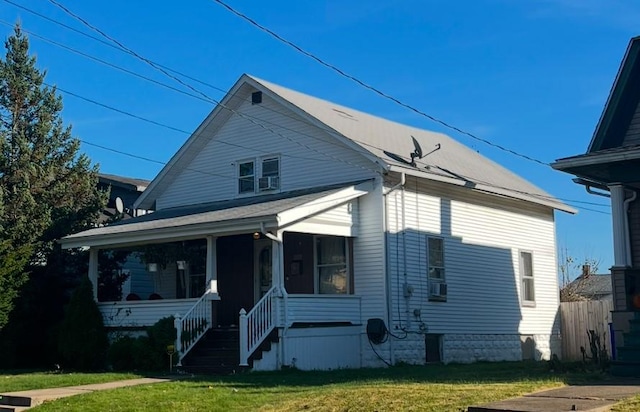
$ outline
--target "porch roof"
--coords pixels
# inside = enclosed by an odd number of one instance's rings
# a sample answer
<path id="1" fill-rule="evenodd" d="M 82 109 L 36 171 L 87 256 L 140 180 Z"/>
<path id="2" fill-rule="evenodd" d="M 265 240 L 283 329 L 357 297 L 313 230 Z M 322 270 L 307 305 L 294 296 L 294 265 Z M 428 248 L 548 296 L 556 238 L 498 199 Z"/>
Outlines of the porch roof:
<path id="1" fill-rule="evenodd" d="M 145 215 L 70 235 L 58 240 L 63 248 L 114 246 L 121 246 L 145 242 L 161 242 L 224 233 L 237 233 L 257 231 L 264 227 L 271 229 L 282 228 L 338 206 L 365 194 L 373 188 L 372 180 L 356 183 L 320 187 L 262 196 L 229 200 L 165 209 Z"/>

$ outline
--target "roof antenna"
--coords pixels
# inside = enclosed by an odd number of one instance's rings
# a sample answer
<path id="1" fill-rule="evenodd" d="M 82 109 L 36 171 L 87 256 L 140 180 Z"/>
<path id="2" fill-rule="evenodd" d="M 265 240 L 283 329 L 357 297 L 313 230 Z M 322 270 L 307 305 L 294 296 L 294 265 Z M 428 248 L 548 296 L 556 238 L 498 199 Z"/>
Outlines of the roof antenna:
<path id="1" fill-rule="evenodd" d="M 411 136 L 414 147 L 414 151 L 410 153 L 410 161 L 406 159 L 401 156 L 391 152 L 383 151 L 384 153 L 392 159 L 405 164 L 409 165 L 413 167 L 417 167 L 416 159 L 421 159 L 426 156 L 440 149 L 440 143 L 436 144 L 436 148 L 433 150 L 425 154 L 424 153 L 419 143 L 415 137 Z"/>

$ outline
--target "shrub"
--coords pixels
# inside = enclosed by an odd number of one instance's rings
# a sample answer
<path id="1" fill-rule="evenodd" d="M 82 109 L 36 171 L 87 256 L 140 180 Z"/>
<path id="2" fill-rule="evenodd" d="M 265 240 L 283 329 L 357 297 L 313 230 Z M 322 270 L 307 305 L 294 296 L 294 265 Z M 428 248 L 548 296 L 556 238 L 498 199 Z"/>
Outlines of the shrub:
<path id="1" fill-rule="evenodd" d="M 67 368 L 87 371 L 100 369 L 104 367 L 108 345 L 108 338 L 103 323 L 102 316 L 94 300 L 91 282 L 86 275 L 73 293 L 60 328 L 59 341 L 59 352 L 62 358 L 62 364 Z"/>
<path id="2" fill-rule="evenodd" d="M 112 343 L 109 349 L 109 362 L 114 370 L 133 370 L 156 371 L 166 369 L 168 364 L 167 346 L 174 344 L 176 337 L 176 331 L 174 325 L 173 317 L 168 317 L 160 320 L 147 329 L 147 336 L 142 336 L 134 339 L 129 337 L 123 337 Z"/>

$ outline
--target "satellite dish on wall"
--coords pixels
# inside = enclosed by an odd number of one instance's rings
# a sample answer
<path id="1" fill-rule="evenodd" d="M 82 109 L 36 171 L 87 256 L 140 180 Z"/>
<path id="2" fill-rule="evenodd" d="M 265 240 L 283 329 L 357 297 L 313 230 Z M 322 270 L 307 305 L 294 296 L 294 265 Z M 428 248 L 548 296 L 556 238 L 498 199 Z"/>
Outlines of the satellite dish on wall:
<path id="1" fill-rule="evenodd" d="M 115 207 L 117 212 L 119 213 L 123 213 L 124 211 L 124 205 L 122 200 L 120 197 L 116 197 L 115 202 Z"/>

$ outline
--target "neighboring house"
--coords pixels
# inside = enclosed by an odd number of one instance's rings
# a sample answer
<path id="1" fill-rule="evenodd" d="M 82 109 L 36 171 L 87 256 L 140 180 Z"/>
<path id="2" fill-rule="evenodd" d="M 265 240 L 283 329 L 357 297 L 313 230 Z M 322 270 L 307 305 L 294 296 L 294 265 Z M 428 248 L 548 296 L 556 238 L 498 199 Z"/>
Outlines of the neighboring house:
<path id="1" fill-rule="evenodd" d="M 577 300 L 587 300 L 612 301 L 612 286 L 610 274 L 600 274 L 590 273 L 589 265 L 583 265 L 583 273 L 570 283 L 563 287 L 560 295 L 562 300 L 568 299 L 572 301 Z"/>
<path id="2" fill-rule="evenodd" d="M 447 136 L 399 124 L 243 75 L 135 202 L 135 208 L 156 210 L 150 214 L 62 238 L 63 247 L 91 247 L 90 278 L 96 281 L 98 249 L 129 248 L 142 253 L 155 285 L 155 300 L 98 303 L 109 327 L 142 327 L 169 315 L 177 315 L 179 361 L 196 369 L 213 356 L 198 358 L 204 345 L 215 351 L 216 338 L 226 343 L 224 332 L 240 334 L 238 358 L 224 361 L 263 370 L 291 366 L 303 369 L 354 368 L 398 363 L 494 361 L 529 358 L 546 359 L 559 351 L 558 292 L 554 210 L 574 211 L 530 183 Z"/>
<path id="3" fill-rule="evenodd" d="M 151 182 L 147 180 L 100 173 L 98 176 L 98 188 L 102 190 L 109 190 L 109 197 L 106 208 L 102 212 L 97 222 L 100 227 L 116 219 L 127 219 L 146 214 L 147 210 L 136 209 L 133 205 L 138 198 Z M 154 287 L 153 283 L 147 274 L 145 266 L 136 256 L 130 255 L 120 271 L 127 275 L 127 279 L 121 286 L 123 299 L 133 293 L 137 295 L 148 296 L 153 293 Z"/>
<path id="4" fill-rule="evenodd" d="M 631 40 L 621 65 L 604 109 L 586 153 L 581 155 L 560 159 L 553 164 L 554 168 L 577 176 L 575 182 L 584 186 L 591 193 L 610 197 L 613 227 L 614 264 L 611 269 L 614 309 L 612 316 L 613 326 L 616 334 L 615 339 L 620 355 L 632 350 L 640 354 L 640 347 L 627 342 L 624 335 L 630 331 L 629 319 L 640 319 L 640 200 L 637 193 L 640 188 L 640 36 Z M 625 366 L 626 370 L 640 370 L 640 357 L 636 356 L 633 364 Z"/>
<path id="5" fill-rule="evenodd" d="M 110 194 L 107 206 L 103 211 L 99 221 L 101 225 L 119 215 L 125 218 L 135 217 L 146 213 L 146 211 L 135 209 L 133 206 L 137 199 L 150 183 L 148 180 L 138 179 L 108 174 L 99 173 L 98 178 L 98 187 L 102 190 L 109 190 Z"/>

